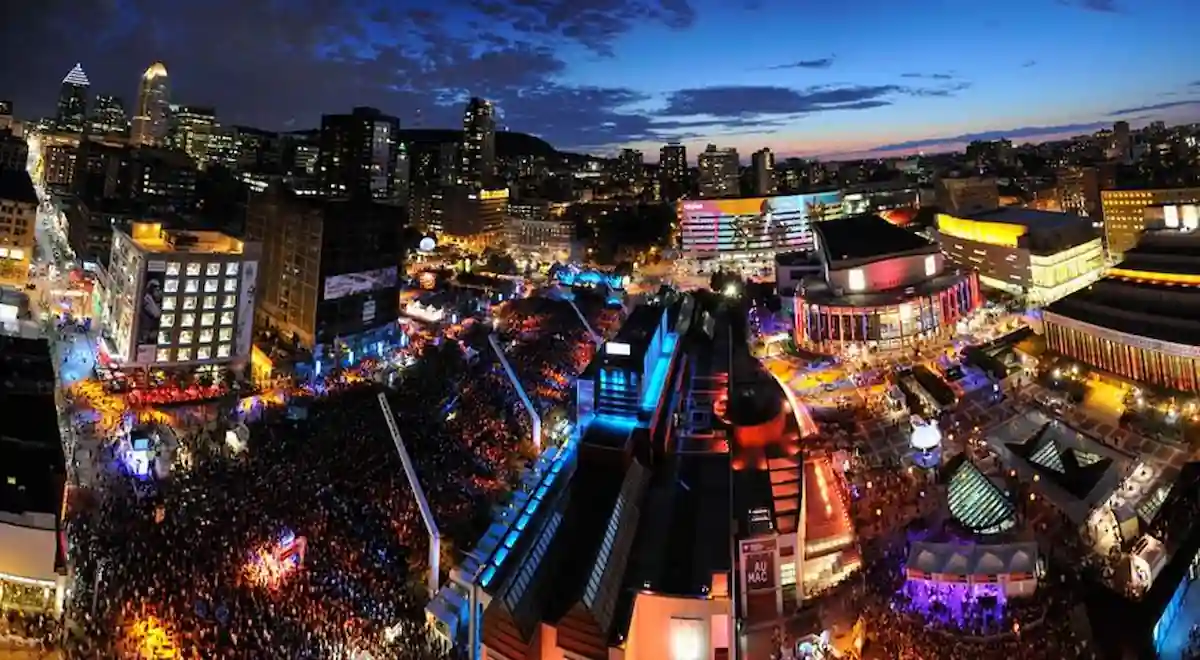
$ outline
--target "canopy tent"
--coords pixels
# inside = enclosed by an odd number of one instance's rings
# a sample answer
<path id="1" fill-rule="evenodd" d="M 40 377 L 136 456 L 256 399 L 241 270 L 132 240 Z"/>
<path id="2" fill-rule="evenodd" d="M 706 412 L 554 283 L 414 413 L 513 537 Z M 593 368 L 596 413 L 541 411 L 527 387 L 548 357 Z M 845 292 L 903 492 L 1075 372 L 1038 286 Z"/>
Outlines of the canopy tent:
<path id="1" fill-rule="evenodd" d="M 1010 592 L 1027 593 L 1036 587 L 1037 544 L 1033 542 L 1023 542 L 993 545 L 919 542 L 912 544 L 906 566 L 906 576 L 911 580 L 925 580 L 937 582 L 1008 583 Z"/>
<path id="2" fill-rule="evenodd" d="M 14 578 L 19 581 L 41 581 L 52 587 L 59 577 L 55 569 L 56 556 L 58 549 L 55 530 L 28 527 L 5 523 L 0 523 L 0 574 L 9 579 Z"/>

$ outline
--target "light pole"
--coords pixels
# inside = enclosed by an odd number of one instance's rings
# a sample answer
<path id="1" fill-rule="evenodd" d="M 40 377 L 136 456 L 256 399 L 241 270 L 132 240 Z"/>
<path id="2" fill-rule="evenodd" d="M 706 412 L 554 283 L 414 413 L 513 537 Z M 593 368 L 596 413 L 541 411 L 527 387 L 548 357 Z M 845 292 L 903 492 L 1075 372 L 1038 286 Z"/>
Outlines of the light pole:
<path id="1" fill-rule="evenodd" d="M 403 467 L 429 535 L 429 557 L 430 567 L 429 586 L 430 598 L 436 596 L 439 587 L 440 573 L 440 534 L 430 506 L 418 479 L 413 462 L 404 444 L 392 411 L 384 392 L 379 392 L 378 400 L 402 463 Z"/>
<path id="2" fill-rule="evenodd" d="M 531 418 L 532 440 L 536 449 L 540 452 L 542 445 L 541 418 L 522 386 L 497 339 L 495 334 L 490 334 L 488 340 L 523 404 Z"/>

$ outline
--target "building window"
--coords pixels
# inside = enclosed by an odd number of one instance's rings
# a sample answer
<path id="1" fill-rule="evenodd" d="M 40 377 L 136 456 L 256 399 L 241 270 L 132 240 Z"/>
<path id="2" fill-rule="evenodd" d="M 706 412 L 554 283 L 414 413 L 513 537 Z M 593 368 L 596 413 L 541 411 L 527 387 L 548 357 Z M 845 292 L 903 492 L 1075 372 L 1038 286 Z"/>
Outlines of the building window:
<path id="1" fill-rule="evenodd" d="M 229 344 L 219 344 L 217 352 L 217 358 L 224 358 L 229 357 L 231 352 L 231 348 Z"/>
<path id="2" fill-rule="evenodd" d="M 166 313 L 161 316 L 160 321 L 160 326 L 166 328 L 170 328 L 174 326 L 175 320 L 175 314 L 171 313 Z"/>
<path id="3" fill-rule="evenodd" d="M 237 276 L 239 269 L 239 262 L 228 262 L 225 267 L 225 276 Z"/>
<path id="4" fill-rule="evenodd" d="M 181 348 L 176 350 L 176 361 L 189 361 L 192 359 L 193 349 L 189 348 Z"/>
<path id="5" fill-rule="evenodd" d="M 178 279 L 167 279 L 164 284 L 164 291 L 167 293 L 177 293 L 178 291 L 179 282 Z"/>
<path id="6" fill-rule="evenodd" d="M 167 265 L 166 275 L 171 276 L 178 276 L 180 273 L 180 262 L 169 262 Z"/>
<path id="7" fill-rule="evenodd" d="M 211 346 L 202 346 L 197 349 L 197 360 L 207 360 L 211 358 Z"/>
<path id="8" fill-rule="evenodd" d="M 213 279 L 205 280 L 204 285 L 204 289 L 205 293 L 214 293 L 218 291 L 219 287 L 219 280 Z"/>
<path id="9" fill-rule="evenodd" d="M 192 310 L 196 309 L 197 303 L 197 298 L 194 296 L 186 296 L 183 300 L 183 310 Z"/>
<path id="10" fill-rule="evenodd" d="M 237 287 L 237 278 L 227 278 L 225 281 L 224 290 L 226 293 L 230 293 L 236 291 Z"/>
<path id="11" fill-rule="evenodd" d="M 852 269 L 848 275 L 848 285 L 851 291 L 862 291 L 866 289 L 864 271 L 861 269 Z"/>
<path id="12" fill-rule="evenodd" d="M 224 295 L 222 303 L 222 309 L 232 309 L 236 304 L 236 295 Z"/>
<path id="13" fill-rule="evenodd" d="M 179 345 L 187 345 L 193 343 L 193 331 L 189 330 L 182 330 L 179 335 Z"/>
<path id="14" fill-rule="evenodd" d="M 195 325 L 195 315 L 191 313 L 183 313 L 181 320 L 181 327 L 191 327 Z"/>
<path id="15" fill-rule="evenodd" d="M 176 310 L 176 298 L 171 296 L 163 298 L 162 305 L 162 309 L 166 311 Z"/>
<path id="16" fill-rule="evenodd" d="M 217 297 L 214 295 L 210 295 L 208 296 L 204 296 L 202 303 L 202 308 L 208 310 L 216 308 Z"/>
<path id="17" fill-rule="evenodd" d="M 208 277 L 219 277 L 221 270 L 221 264 L 218 262 L 211 262 L 206 265 L 205 274 Z"/>
<path id="18" fill-rule="evenodd" d="M 223 327 L 219 329 L 219 341 L 225 342 L 226 341 L 230 341 L 232 338 L 232 327 Z"/>
<path id="19" fill-rule="evenodd" d="M 221 317 L 220 322 L 221 325 L 232 325 L 233 323 L 234 315 L 232 311 L 226 311 L 221 313 Z"/>
<path id="20" fill-rule="evenodd" d="M 186 293 L 197 293 L 199 290 L 199 281 L 195 279 L 190 279 L 186 281 L 185 290 Z"/>
<path id="21" fill-rule="evenodd" d="M 936 272 L 936 259 L 934 255 L 928 255 L 925 259 L 925 275 L 928 277 L 932 277 Z"/>
<path id="22" fill-rule="evenodd" d="M 170 344 L 170 333 L 165 331 L 159 331 L 157 334 L 157 345 L 163 345 Z"/>
<path id="23" fill-rule="evenodd" d="M 201 326 L 206 327 L 211 327 L 214 323 L 215 317 L 215 313 L 203 313 L 201 316 Z"/>
<path id="24" fill-rule="evenodd" d="M 202 328 L 199 333 L 199 343 L 204 344 L 208 344 L 212 342 L 213 338 L 213 330 L 210 328 Z"/>
<path id="25" fill-rule="evenodd" d="M 186 265 L 186 272 L 187 276 L 192 277 L 198 277 L 201 272 L 201 264 L 197 262 L 193 262 Z"/>

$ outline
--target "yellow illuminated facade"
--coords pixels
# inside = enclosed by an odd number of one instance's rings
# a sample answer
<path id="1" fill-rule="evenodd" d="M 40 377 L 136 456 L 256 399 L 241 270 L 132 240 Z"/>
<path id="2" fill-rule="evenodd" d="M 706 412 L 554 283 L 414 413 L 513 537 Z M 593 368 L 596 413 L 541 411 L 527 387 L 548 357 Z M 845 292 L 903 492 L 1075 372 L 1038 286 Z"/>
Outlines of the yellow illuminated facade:
<path id="1" fill-rule="evenodd" d="M 1200 286 L 1200 275 L 1195 274 L 1167 273 L 1132 269 L 1114 268 L 1109 271 L 1109 276 L 1128 279 L 1143 282 L 1151 282 L 1169 285 L 1192 286 Z"/>
<path id="2" fill-rule="evenodd" d="M 1021 225 L 1002 223 L 978 221 L 954 217 L 946 214 L 937 214 L 937 224 L 939 233 L 953 237 L 998 246 L 1014 248 L 1018 247 L 1020 238 L 1027 233 L 1027 228 Z"/>
<path id="3" fill-rule="evenodd" d="M 243 254 L 244 242 L 220 232 L 204 231 L 169 232 L 163 229 L 162 224 L 157 222 L 136 222 L 132 224 L 130 235 L 136 245 L 143 250 L 150 253 L 165 253 L 182 252 L 216 254 Z M 180 236 L 186 236 L 188 240 L 184 241 L 180 240 Z"/>
<path id="4" fill-rule="evenodd" d="M 497 190 L 481 190 L 479 194 L 479 199 L 484 201 L 491 200 L 505 200 L 509 198 L 509 189 L 499 189 Z"/>
<path id="5" fill-rule="evenodd" d="M 1170 188 L 1172 189 L 1106 190 L 1101 192 L 1101 204 L 1103 212 L 1105 237 L 1109 253 L 1115 260 L 1136 245 L 1146 225 L 1146 211 L 1148 207 L 1166 204 L 1192 203 L 1200 201 L 1200 188 Z"/>

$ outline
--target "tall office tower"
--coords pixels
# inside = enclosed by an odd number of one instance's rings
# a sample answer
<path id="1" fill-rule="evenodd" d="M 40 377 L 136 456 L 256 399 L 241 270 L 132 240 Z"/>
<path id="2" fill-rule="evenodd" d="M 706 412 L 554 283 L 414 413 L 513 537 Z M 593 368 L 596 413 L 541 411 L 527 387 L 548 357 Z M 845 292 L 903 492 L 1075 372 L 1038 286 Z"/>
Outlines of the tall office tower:
<path id="1" fill-rule="evenodd" d="M 660 149 L 659 168 L 659 177 L 663 198 L 670 201 L 677 200 L 687 192 L 687 172 L 686 147 L 680 144 L 673 143 L 665 145 Z"/>
<path id="2" fill-rule="evenodd" d="M 394 195 L 394 179 L 399 128 L 399 120 L 372 107 L 355 107 L 350 114 L 324 115 L 319 138 L 318 175 L 318 189 L 328 198 L 340 198 L 390 200 Z"/>
<path id="3" fill-rule="evenodd" d="M 463 146 L 461 156 L 461 169 L 458 174 L 457 184 L 480 189 L 491 185 L 495 176 L 495 118 L 493 105 L 484 99 L 472 98 L 469 102 L 464 113 L 463 124 Z"/>
<path id="4" fill-rule="evenodd" d="M 86 119 L 87 94 L 90 83 L 80 64 L 78 62 L 63 79 L 57 104 L 56 125 L 60 130 L 74 132 L 82 132 Z"/>
<path id="5" fill-rule="evenodd" d="M 459 172 L 460 168 L 459 157 L 460 149 L 458 144 L 454 143 L 441 143 L 438 148 L 438 156 L 436 170 L 439 182 L 444 186 L 453 186 L 459 178 Z"/>
<path id="6" fill-rule="evenodd" d="M 616 165 L 615 178 L 622 183 L 632 183 L 640 179 L 643 167 L 643 156 L 640 151 L 632 149 L 623 149 L 618 157 Z"/>
<path id="7" fill-rule="evenodd" d="M 404 143 L 399 143 L 397 148 L 393 178 L 393 190 L 396 201 L 402 204 L 408 204 L 411 182 L 412 164 L 408 144 Z"/>
<path id="8" fill-rule="evenodd" d="M 1114 123 L 1113 128 L 1111 149 L 1109 155 L 1113 160 L 1126 160 L 1131 156 L 1132 148 L 1129 123 L 1125 121 L 1119 121 Z"/>
<path id="9" fill-rule="evenodd" d="M 100 135 L 125 133 L 129 127 L 128 120 L 122 98 L 112 95 L 98 94 L 95 98 L 88 119 L 90 133 Z"/>
<path id="10" fill-rule="evenodd" d="M 212 107 L 186 106 L 179 106 L 172 113 L 169 137 L 169 143 L 172 148 L 185 152 L 202 168 L 207 165 L 209 157 L 209 145 L 217 126 L 215 111 Z"/>
<path id="11" fill-rule="evenodd" d="M 776 192 L 774 165 L 775 161 L 773 153 L 767 147 L 753 153 L 752 160 L 753 176 L 756 195 L 770 195 Z"/>
<path id="12" fill-rule="evenodd" d="M 169 110 L 169 78 L 165 66 L 160 62 L 155 62 L 143 74 L 139 83 L 136 108 L 131 129 L 131 142 L 135 145 L 162 145 L 167 138 Z"/>
<path id="13" fill-rule="evenodd" d="M 718 149 L 714 144 L 708 144 L 706 149 L 698 158 L 699 182 L 699 196 L 705 198 L 714 198 L 736 196 L 739 192 L 739 158 L 736 149 Z"/>

